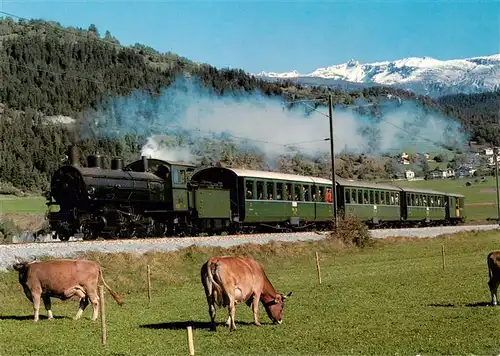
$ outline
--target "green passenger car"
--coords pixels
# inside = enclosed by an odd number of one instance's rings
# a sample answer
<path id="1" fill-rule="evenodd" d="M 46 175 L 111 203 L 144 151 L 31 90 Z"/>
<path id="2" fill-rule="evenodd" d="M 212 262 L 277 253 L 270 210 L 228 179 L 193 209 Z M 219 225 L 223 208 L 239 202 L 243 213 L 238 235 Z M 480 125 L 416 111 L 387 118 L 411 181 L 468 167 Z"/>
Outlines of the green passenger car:
<path id="1" fill-rule="evenodd" d="M 333 215 L 333 207 L 331 199 L 331 181 L 327 179 L 289 174 L 241 169 L 216 167 L 209 167 L 193 173 L 192 180 L 199 181 L 221 182 L 224 188 L 230 189 L 232 220 L 238 224 L 260 228 L 265 227 L 276 229 L 283 229 L 289 226 L 306 226 L 312 222 L 330 223 Z"/>
<path id="2" fill-rule="evenodd" d="M 340 210 L 347 216 L 357 216 L 363 221 L 371 225 L 388 225 L 399 224 L 401 219 L 400 196 L 402 189 L 394 185 L 362 182 L 337 178 L 338 187 L 339 205 Z"/>
<path id="3" fill-rule="evenodd" d="M 456 224 L 465 220 L 464 211 L 465 202 L 465 198 L 463 195 L 451 193 L 447 193 L 447 203 L 446 216 L 452 223 Z"/>
<path id="4" fill-rule="evenodd" d="M 446 221 L 446 211 L 447 197 L 446 193 L 432 190 L 406 188 L 402 188 L 403 192 L 403 209 L 404 215 L 403 217 L 406 222 L 423 222 L 428 223 L 432 221 L 436 223 Z"/>

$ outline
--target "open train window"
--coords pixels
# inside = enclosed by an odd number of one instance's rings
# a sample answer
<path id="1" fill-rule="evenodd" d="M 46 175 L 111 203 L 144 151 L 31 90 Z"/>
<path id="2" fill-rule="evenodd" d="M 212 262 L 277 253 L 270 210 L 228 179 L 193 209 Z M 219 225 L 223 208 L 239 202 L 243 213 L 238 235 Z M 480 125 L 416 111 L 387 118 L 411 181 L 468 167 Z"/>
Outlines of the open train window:
<path id="1" fill-rule="evenodd" d="M 274 183 L 272 182 L 268 182 L 266 183 L 267 193 L 267 199 L 270 200 L 274 200 Z"/>
<path id="2" fill-rule="evenodd" d="M 284 190 L 283 195 L 284 193 L 283 200 L 291 200 L 292 196 L 292 191 L 291 184 L 289 183 L 284 183 Z"/>
<path id="3" fill-rule="evenodd" d="M 293 197 L 292 197 L 294 201 L 301 201 L 303 200 L 302 197 L 303 196 L 302 191 L 302 185 L 298 184 L 294 184 L 294 192 Z"/>
<path id="4" fill-rule="evenodd" d="M 363 194 L 364 192 L 363 197 L 363 204 L 369 204 L 369 196 L 368 191 L 364 191 Z"/>
<path id="5" fill-rule="evenodd" d="M 395 194 L 395 205 L 399 205 L 399 194 L 397 191 Z"/>
<path id="6" fill-rule="evenodd" d="M 375 191 L 375 204 L 377 204 L 377 205 L 381 203 L 381 199 L 380 196 L 381 192 L 377 191 Z"/>
<path id="7" fill-rule="evenodd" d="M 262 200 L 264 199 L 264 182 L 260 181 L 258 181 L 256 182 L 257 192 L 257 199 Z"/>
<path id="8" fill-rule="evenodd" d="M 350 189 L 346 189 L 345 192 L 345 202 L 346 204 L 350 204 L 351 202 L 351 194 Z"/>
<path id="9" fill-rule="evenodd" d="M 354 204 L 358 203 L 357 202 L 357 194 L 355 189 L 354 188 L 351 192 L 352 202 Z"/>
<path id="10" fill-rule="evenodd" d="M 246 180 L 246 184 L 245 185 L 246 189 L 245 190 L 246 198 L 248 199 L 252 199 L 254 197 L 253 190 L 253 181 L 251 180 Z"/>
<path id="11" fill-rule="evenodd" d="M 283 183 L 279 182 L 277 184 L 276 182 L 277 191 L 276 200 L 283 200 Z"/>
<path id="12" fill-rule="evenodd" d="M 363 204 L 363 194 L 362 190 L 358 190 L 357 193 L 358 191 L 358 196 L 357 203 L 359 204 Z"/>

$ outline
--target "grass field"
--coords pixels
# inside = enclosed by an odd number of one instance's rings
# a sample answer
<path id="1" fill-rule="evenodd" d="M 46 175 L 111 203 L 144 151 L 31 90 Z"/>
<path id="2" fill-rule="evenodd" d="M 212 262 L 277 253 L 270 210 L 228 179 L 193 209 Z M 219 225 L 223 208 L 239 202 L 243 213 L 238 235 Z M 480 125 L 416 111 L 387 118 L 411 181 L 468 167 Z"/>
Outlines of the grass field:
<path id="1" fill-rule="evenodd" d="M 45 205 L 46 199 L 40 196 L 30 197 L 18 197 L 10 195 L 0 195 L 0 213 L 45 213 L 48 207 Z"/>
<path id="2" fill-rule="evenodd" d="M 265 246 L 236 247 L 229 250 L 192 248 L 176 253 L 151 253 L 141 257 L 124 254 L 87 256 L 102 262 L 107 283 L 125 298 L 125 305 L 122 309 L 106 294 L 108 345 L 100 345 L 99 322 L 90 322 L 91 308 L 87 309 L 80 321 L 71 320 L 77 309 L 77 301 L 53 302 L 53 312 L 58 319 L 51 321 L 43 319 L 37 324 L 32 323 L 32 309 L 17 281 L 17 275 L 12 272 L 0 274 L 0 355 L 188 355 L 186 325 L 193 325 L 196 355 L 293 355 L 360 354 L 498 354 L 500 350 L 500 325 L 498 321 L 500 309 L 487 306 L 490 300 L 487 282 L 486 255 L 499 246 L 500 236 L 494 232 L 463 234 L 448 238 L 378 241 L 376 245 L 362 250 L 342 247 L 332 242 L 301 243 L 293 245 L 277 243 Z M 249 253 L 263 263 L 271 281 L 280 292 L 294 291 L 285 306 L 283 325 L 272 325 L 261 307 L 261 328 L 253 326 L 250 308 L 240 304 L 236 310 L 237 330 L 232 332 L 220 325 L 216 332 L 209 331 L 207 307 L 199 275 L 199 268 L 209 255 Z M 146 264 L 152 265 L 152 304 L 147 303 Z M 314 251 L 320 251 L 322 284 L 317 284 Z M 441 244 L 446 248 L 446 269 L 442 269 Z M 227 310 L 219 310 L 217 320 L 222 323 L 227 317 Z"/>

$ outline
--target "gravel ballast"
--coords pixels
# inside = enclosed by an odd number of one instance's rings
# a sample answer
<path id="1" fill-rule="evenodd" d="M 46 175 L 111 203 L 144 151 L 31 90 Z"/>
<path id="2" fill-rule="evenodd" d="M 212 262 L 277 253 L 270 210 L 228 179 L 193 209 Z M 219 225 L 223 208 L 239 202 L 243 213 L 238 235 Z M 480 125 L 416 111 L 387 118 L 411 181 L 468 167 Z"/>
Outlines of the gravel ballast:
<path id="1" fill-rule="evenodd" d="M 0 245 L 0 271 L 6 271 L 8 267 L 12 265 L 17 257 L 26 259 L 43 256 L 59 257 L 71 257 L 78 253 L 92 251 L 108 253 L 124 252 L 135 253 L 143 253 L 154 250 L 165 251 L 175 251 L 192 245 L 203 246 L 214 246 L 227 247 L 249 243 L 264 244 L 273 241 L 293 242 L 298 241 L 310 241 L 323 239 L 327 233 L 305 232 L 303 233 L 289 233 L 267 234 L 199 237 L 142 239 L 92 241 L 78 241 L 62 242 L 58 241 L 41 243 L 21 243 L 5 245 Z M 493 230 L 498 229 L 499 225 L 468 225 L 462 226 L 433 227 L 400 229 L 384 229 L 370 230 L 373 238 L 402 237 L 411 237 L 420 238 L 431 237 L 463 231 L 480 230 Z"/>

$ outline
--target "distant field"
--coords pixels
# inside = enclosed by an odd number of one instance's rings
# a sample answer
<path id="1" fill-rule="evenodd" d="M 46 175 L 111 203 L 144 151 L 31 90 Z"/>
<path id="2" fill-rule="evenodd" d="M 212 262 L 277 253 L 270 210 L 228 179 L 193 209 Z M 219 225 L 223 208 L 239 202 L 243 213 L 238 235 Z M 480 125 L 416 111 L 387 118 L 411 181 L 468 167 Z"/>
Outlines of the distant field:
<path id="1" fill-rule="evenodd" d="M 40 196 L 38 197 L 17 197 L 9 195 L 0 195 L 0 213 L 45 213 L 48 207 L 45 205 L 46 199 Z"/>
<path id="2" fill-rule="evenodd" d="M 472 220 L 483 220 L 489 218 L 496 218 L 497 214 L 496 199 L 496 185 L 494 177 L 490 177 L 484 182 L 474 182 L 476 178 L 450 179 L 438 179 L 423 181 L 395 181 L 394 184 L 404 187 L 410 187 L 426 189 L 432 189 L 445 192 L 451 192 L 464 195 L 466 204 L 465 208 L 467 219 Z M 467 187 L 465 182 L 469 182 L 473 185 Z"/>
<path id="3" fill-rule="evenodd" d="M 108 345 L 100 345 L 99 322 L 90 322 L 91 306 L 86 310 L 81 320 L 73 321 L 78 302 L 74 300 L 63 302 L 54 299 L 53 310 L 56 320 L 41 319 L 37 325 L 32 322 L 32 309 L 18 282 L 16 272 L 0 273 L 0 355 L 188 355 L 186 325 L 193 325 L 195 355 L 445 355 L 498 355 L 500 350 L 498 317 L 500 308 L 487 306 L 490 301 L 486 260 L 488 252 L 498 247 L 500 241 L 498 232 L 463 233 L 452 238 L 417 239 L 404 242 L 379 241 L 375 247 L 362 250 L 341 247 L 327 242 L 241 246 L 229 250 L 192 248 L 176 253 L 151 252 L 143 256 L 128 254 L 91 254 L 86 257 L 102 262 L 106 282 L 126 299 L 124 307 L 120 309 L 106 291 L 106 316 L 108 328 Z M 238 305 L 236 313 L 237 331 L 231 332 L 220 325 L 216 332 L 209 331 L 209 314 L 199 274 L 200 265 L 209 257 L 216 254 L 249 254 L 264 264 L 270 280 L 279 291 L 294 292 L 285 305 L 283 325 L 271 325 L 264 311 L 260 308 L 262 327 L 253 327 L 251 310 L 244 304 Z M 152 303 L 148 306 L 146 274 L 146 265 L 152 266 Z M 321 260 L 322 285 L 317 283 L 315 262 L 316 250 Z M 227 308 L 217 311 L 217 322 L 224 322 L 227 317 Z M 446 248 L 446 269 L 442 269 L 441 244 Z M 46 314 L 42 304 L 40 313 L 43 318 Z"/>

